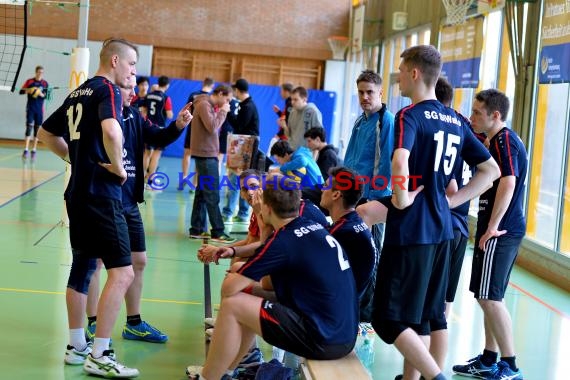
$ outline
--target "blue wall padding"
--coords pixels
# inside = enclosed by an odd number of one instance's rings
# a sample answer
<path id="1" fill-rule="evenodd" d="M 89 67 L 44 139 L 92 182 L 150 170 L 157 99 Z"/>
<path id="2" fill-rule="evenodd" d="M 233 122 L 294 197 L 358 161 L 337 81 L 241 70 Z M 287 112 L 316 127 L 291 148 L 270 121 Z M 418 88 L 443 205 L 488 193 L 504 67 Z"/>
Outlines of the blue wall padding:
<path id="1" fill-rule="evenodd" d="M 273 111 L 272 106 L 275 104 L 282 108 L 284 107 L 284 101 L 280 96 L 280 86 L 273 86 L 249 84 L 250 95 L 257 106 L 260 122 L 260 149 L 266 151 L 269 145 L 271 139 L 276 133 L 278 129 L 276 122 L 277 116 Z M 173 111 L 175 118 L 179 111 L 185 104 L 190 93 L 200 90 L 202 82 L 200 81 L 171 78 L 167 95 L 171 97 L 173 106 Z M 314 102 L 323 115 L 323 124 L 327 134 L 327 141 L 331 135 L 336 98 L 336 93 L 328 91 L 309 90 L 309 102 Z M 183 154 L 184 132 L 179 139 L 164 149 L 163 155 L 174 157 L 182 157 Z M 150 77 L 150 85 L 157 83 L 157 77 Z"/>

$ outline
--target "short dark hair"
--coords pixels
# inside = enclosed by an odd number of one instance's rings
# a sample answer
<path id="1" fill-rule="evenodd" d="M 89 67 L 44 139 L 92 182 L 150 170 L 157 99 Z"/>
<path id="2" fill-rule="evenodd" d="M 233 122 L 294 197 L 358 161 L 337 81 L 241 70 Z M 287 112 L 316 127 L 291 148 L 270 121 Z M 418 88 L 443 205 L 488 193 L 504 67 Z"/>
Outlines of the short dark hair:
<path id="1" fill-rule="evenodd" d="M 299 87 L 294 88 L 292 92 L 297 94 L 302 98 L 308 98 L 308 93 L 307 89 L 301 86 L 297 86 Z"/>
<path id="2" fill-rule="evenodd" d="M 149 78 L 145 76 L 142 76 L 138 77 L 136 82 L 137 86 L 141 84 L 142 83 L 146 82 L 149 83 Z"/>
<path id="3" fill-rule="evenodd" d="M 289 83 L 283 83 L 281 86 L 282 90 L 283 90 L 290 93 L 292 92 L 294 88 L 293 84 Z"/>
<path id="4" fill-rule="evenodd" d="M 375 84 L 381 86 L 382 84 L 382 78 L 375 72 L 371 70 L 365 70 L 361 72 L 356 81 L 357 85 L 361 82 L 366 82 Z"/>
<path id="5" fill-rule="evenodd" d="M 40 65 L 38 65 L 37 67 L 36 65 L 35 72 L 37 72 L 39 70 L 44 70 L 44 67 Z"/>
<path id="6" fill-rule="evenodd" d="M 286 154 L 291 154 L 294 152 L 290 145 L 288 141 L 282 140 L 275 142 L 271 148 L 270 155 L 272 156 L 285 157 Z"/>
<path id="7" fill-rule="evenodd" d="M 350 168 L 342 166 L 329 168 L 329 179 L 331 182 L 332 190 L 336 190 L 341 192 L 343 200 L 343 205 L 345 209 L 356 207 L 357 203 L 361 199 L 363 192 L 363 187 L 357 179 L 358 173 Z M 341 179 L 343 186 L 337 186 Z"/>
<path id="8" fill-rule="evenodd" d="M 225 96 L 229 95 L 231 93 L 231 89 L 227 86 L 223 85 L 219 85 L 215 87 L 212 92 L 214 94 L 220 94 L 220 93 Z"/>
<path id="9" fill-rule="evenodd" d="M 417 68 L 423 75 L 424 83 L 428 86 L 434 86 L 440 74 L 442 66 L 441 54 L 439 52 L 436 48 L 430 45 L 417 45 L 406 49 L 402 52 L 400 56 L 403 60 L 403 63 L 409 68 Z"/>
<path id="10" fill-rule="evenodd" d="M 304 133 L 304 138 L 308 138 L 315 139 L 318 137 L 322 142 L 326 142 L 326 133 L 323 127 L 312 127 Z"/>
<path id="11" fill-rule="evenodd" d="M 210 77 L 206 77 L 203 82 L 203 87 L 208 87 L 214 85 L 214 79 Z"/>
<path id="12" fill-rule="evenodd" d="M 443 77 L 439 77 L 436 83 L 435 90 L 436 97 L 438 101 L 439 101 L 446 106 L 450 106 L 453 98 L 453 88 L 451 84 Z"/>
<path id="13" fill-rule="evenodd" d="M 166 76 L 160 76 L 158 79 L 158 84 L 160 87 L 164 87 L 168 85 L 170 82 L 168 77 Z"/>
<path id="14" fill-rule="evenodd" d="M 277 216 L 281 218 L 289 218 L 298 216 L 300 207 L 301 193 L 296 182 L 291 179 L 280 174 L 269 174 L 266 178 L 263 194 L 263 202 L 270 207 Z"/>
<path id="15" fill-rule="evenodd" d="M 501 115 L 501 121 L 506 121 L 510 106 L 510 102 L 507 96 L 503 93 L 495 89 L 488 89 L 479 92 L 475 96 L 475 100 L 483 103 L 488 115 L 496 111 L 498 111 Z"/>

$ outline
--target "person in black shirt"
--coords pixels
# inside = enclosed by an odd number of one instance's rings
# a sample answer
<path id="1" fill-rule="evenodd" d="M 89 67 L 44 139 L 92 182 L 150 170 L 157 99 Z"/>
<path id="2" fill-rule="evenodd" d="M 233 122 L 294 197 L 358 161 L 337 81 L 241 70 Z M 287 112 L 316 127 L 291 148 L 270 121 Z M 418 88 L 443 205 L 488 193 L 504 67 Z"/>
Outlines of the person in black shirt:
<path id="1" fill-rule="evenodd" d="M 69 218 L 70 237 L 73 259 L 66 292 L 70 334 L 70 341 L 65 354 L 65 363 L 73 365 L 82 365 L 87 373 L 103 376 L 136 377 L 139 373 L 137 369 L 128 368 L 117 362 L 113 350 L 109 349 L 110 335 L 124 296 L 134 277 L 127 225 L 123 214 L 121 185 L 127 180 L 127 173 L 123 165 L 122 101 L 118 85 L 127 86 L 136 74 L 135 65 L 138 59 L 138 51 L 135 45 L 123 39 L 108 39 L 103 44 L 100 55 L 100 65 L 96 75 L 71 92 L 62 105 L 48 118 L 40 129 L 38 136 L 54 153 L 71 163 L 71 177 L 65 193 Z M 98 321 L 92 350 L 85 340 L 84 317 L 89 281 L 94 268 L 94 258 L 101 257 L 109 274 L 98 307 Z"/>
<path id="2" fill-rule="evenodd" d="M 150 120 L 143 117 L 136 106 L 130 105 L 134 95 L 134 82 L 128 86 L 121 88 L 123 103 L 124 166 L 127 173 L 127 180 L 122 187 L 122 203 L 128 228 L 134 274 L 134 279 L 125 296 L 127 319 L 122 335 L 125 339 L 138 340 L 156 343 L 165 343 L 169 337 L 141 319 L 140 308 L 143 280 L 143 273 L 147 262 L 144 227 L 138 205 L 144 201 L 144 181 L 143 156 L 145 144 L 166 146 L 176 140 L 191 120 L 192 116 L 189 111 L 190 105 L 186 105 L 179 113 L 176 120 L 170 123 L 168 127 L 163 129 L 155 127 Z M 100 264 L 93 276 L 89 288 L 87 311 L 89 323 L 87 330 L 88 337 L 92 339 L 96 326 L 96 311 L 98 301 Z"/>

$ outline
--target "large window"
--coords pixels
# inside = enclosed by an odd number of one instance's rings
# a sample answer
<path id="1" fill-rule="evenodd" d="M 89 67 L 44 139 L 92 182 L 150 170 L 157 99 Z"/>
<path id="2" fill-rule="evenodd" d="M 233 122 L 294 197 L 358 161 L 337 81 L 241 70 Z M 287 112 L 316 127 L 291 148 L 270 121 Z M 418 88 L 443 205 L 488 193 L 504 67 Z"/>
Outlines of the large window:
<path id="1" fill-rule="evenodd" d="M 534 129 L 533 148 L 529 179 L 529 195 L 527 227 L 527 237 L 536 241 L 549 248 L 570 254 L 570 190 L 568 186 L 568 132 L 569 104 L 570 84 L 549 84 L 539 85 L 538 92 L 536 124 Z"/>

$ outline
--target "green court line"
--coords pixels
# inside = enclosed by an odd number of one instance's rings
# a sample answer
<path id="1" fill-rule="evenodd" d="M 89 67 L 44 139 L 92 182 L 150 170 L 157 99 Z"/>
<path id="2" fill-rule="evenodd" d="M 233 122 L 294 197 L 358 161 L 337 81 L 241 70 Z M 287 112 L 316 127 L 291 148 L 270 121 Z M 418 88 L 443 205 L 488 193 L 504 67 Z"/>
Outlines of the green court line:
<path id="1" fill-rule="evenodd" d="M 5 288 L 0 288 L 0 292 L 13 293 L 41 294 L 52 295 L 65 295 L 65 292 L 59 291 L 36 290 L 32 289 Z M 192 301 L 162 300 L 164 299 L 152 299 L 142 298 L 142 301 L 148 302 L 159 303 L 177 304 L 186 305 L 202 305 L 202 302 Z"/>

